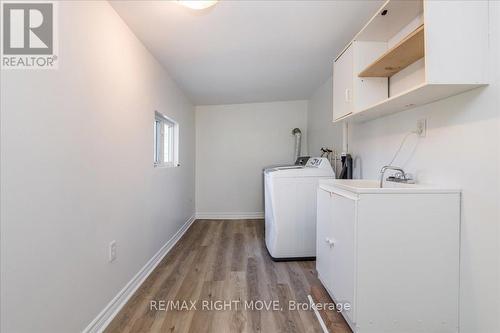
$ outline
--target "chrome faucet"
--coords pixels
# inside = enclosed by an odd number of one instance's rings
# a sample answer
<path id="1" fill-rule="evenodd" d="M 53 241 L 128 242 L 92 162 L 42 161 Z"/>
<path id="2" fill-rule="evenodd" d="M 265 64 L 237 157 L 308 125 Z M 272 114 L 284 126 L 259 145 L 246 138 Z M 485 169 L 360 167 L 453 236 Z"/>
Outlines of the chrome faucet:
<path id="1" fill-rule="evenodd" d="M 396 176 L 388 177 L 387 180 L 390 181 L 404 183 L 413 183 L 413 181 L 410 175 L 405 173 L 405 172 L 402 168 L 394 166 L 389 165 L 382 167 L 382 168 L 380 172 L 380 188 L 382 188 L 383 187 L 384 175 L 387 170 L 392 170 L 397 171 L 399 172 L 394 175 Z"/>

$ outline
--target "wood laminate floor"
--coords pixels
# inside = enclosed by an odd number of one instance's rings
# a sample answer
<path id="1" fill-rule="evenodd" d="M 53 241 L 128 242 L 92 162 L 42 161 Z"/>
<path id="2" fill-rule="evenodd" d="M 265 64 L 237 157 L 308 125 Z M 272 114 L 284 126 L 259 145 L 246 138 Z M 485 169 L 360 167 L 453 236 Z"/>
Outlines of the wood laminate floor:
<path id="1" fill-rule="evenodd" d="M 288 309 L 289 300 L 308 303 L 307 295 L 313 294 L 318 302 L 331 301 L 317 278 L 314 261 L 302 262 L 273 262 L 267 252 L 264 242 L 264 220 L 197 220 L 151 274 L 106 329 L 106 333 L 149 332 L 298 332 L 323 332 L 312 310 L 297 311 Z M 351 332 L 341 315 L 333 311 L 322 314 L 331 333 Z M 172 301 L 179 301 L 178 306 L 185 304 L 188 308 L 192 306 L 190 301 L 195 302 L 195 309 L 163 310 L 159 301 L 165 301 L 165 308 Z M 252 310 L 251 306 L 260 306 L 264 303 L 258 301 L 276 301 L 275 305 L 279 303 L 280 310 Z M 233 301 L 230 308 L 222 311 L 210 310 L 210 306 L 223 305 L 222 301 Z"/>

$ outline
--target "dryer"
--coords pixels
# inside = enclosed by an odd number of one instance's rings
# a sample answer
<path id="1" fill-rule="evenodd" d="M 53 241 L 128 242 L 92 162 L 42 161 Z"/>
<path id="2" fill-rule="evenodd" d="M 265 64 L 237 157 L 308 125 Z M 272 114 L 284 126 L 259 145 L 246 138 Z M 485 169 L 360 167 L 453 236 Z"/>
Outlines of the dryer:
<path id="1" fill-rule="evenodd" d="M 334 173 L 327 158 L 309 158 L 305 166 L 300 165 L 269 168 L 264 170 L 265 220 L 265 242 L 269 253 L 273 260 L 313 260 L 316 255 L 316 197 L 319 179 L 334 178 Z"/>

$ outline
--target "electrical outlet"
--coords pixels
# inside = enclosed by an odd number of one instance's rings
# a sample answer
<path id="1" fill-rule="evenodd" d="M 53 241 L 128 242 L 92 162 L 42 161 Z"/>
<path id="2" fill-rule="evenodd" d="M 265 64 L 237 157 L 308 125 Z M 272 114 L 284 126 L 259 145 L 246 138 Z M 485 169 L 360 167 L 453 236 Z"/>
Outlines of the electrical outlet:
<path id="1" fill-rule="evenodd" d="M 425 137 L 426 135 L 426 119 L 421 119 L 417 121 L 417 126 L 416 133 L 417 133 L 419 137 Z"/>
<path id="2" fill-rule="evenodd" d="M 114 240 L 109 243 L 108 254 L 108 260 L 110 263 L 116 260 L 117 254 L 117 248 L 116 241 Z"/>

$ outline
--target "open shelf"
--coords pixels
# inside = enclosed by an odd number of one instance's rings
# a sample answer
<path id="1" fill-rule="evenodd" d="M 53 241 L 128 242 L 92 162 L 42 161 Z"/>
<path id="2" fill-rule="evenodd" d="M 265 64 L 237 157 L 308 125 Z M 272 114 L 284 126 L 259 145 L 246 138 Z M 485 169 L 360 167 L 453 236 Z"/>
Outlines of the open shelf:
<path id="1" fill-rule="evenodd" d="M 424 45 L 424 25 L 421 25 L 392 48 L 388 50 L 359 74 L 358 77 L 390 77 L 425 56 Z"/>
<path id="2" fill-rule="evenodd" d="M 383 101 L 374 104 L 362 110 L 350 113 L 338 119 L 333 122 L 349 121 L 354 123 L 363 122 L 377 118 L 423 105 L 451 96 L 485 85 L 486 84 L 431 84 L 424 82 L 414 87 L 402 92 Z"/>

